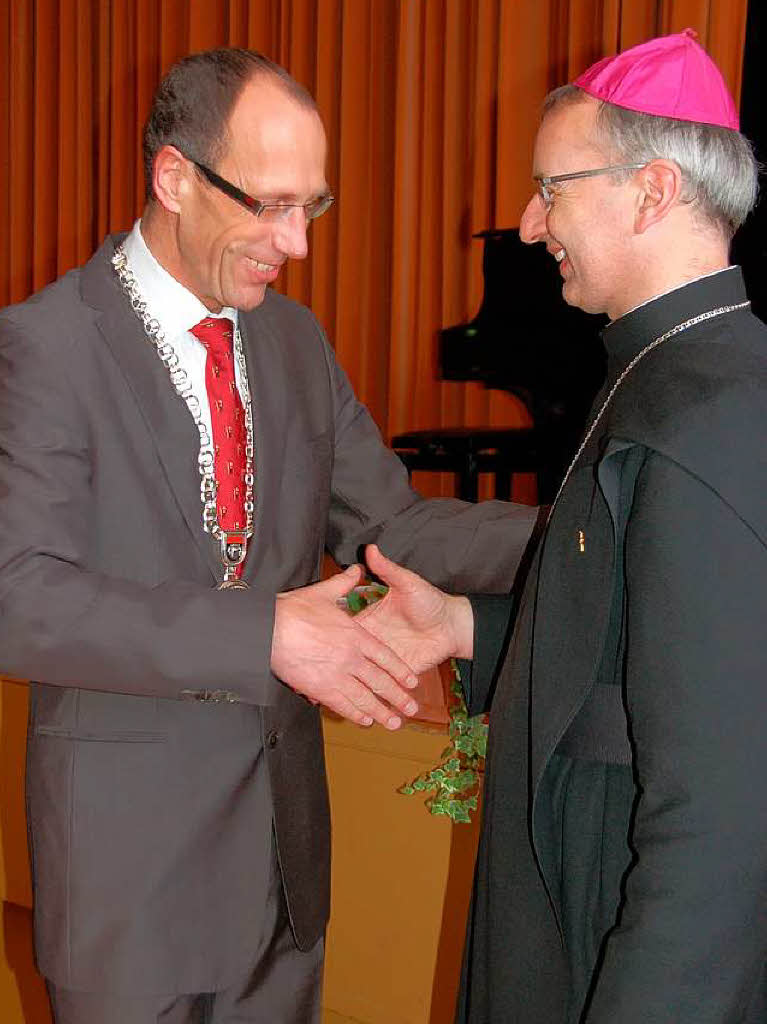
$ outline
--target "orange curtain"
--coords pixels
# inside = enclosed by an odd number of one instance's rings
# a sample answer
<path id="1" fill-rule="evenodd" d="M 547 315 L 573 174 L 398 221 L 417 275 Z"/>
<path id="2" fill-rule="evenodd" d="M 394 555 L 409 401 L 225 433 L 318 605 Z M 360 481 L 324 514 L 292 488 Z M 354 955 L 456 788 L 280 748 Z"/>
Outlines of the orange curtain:
<path id="1" fill-rule="evenodd" d="M 316 95 L 330 139 L 328 178 L 338 192 L 337 209 L 314 226 L 309 260 L 290 266 L 280 287 L 315 310 L 361 398 L 367 403 L 385 435 L 422 427 L 522 423 L 526 413 L 512 398 L 477 385 L 439 382 L 436 367 L 438 328 L 471 318 L 482 294 L 480 243 L 470 236 L 485 227 L 515 226 L 529 193 L 529 168 L 540 103 L 547 90 L 571 78 L 595 59 L 660 33 L 694 27 L 738 96 L 748 0 L 88 0 L 12 0 L 0 10 L 0 192 L 3 228 L 0 234 L 0 304 L 20 300 L 87 258 L 106 232 L 130 227 L 143 202 L 140 135 L 154 86 L 165 69 L 183 54 L 219 45 L 253 46 L 285 66 Z M 427 492 L 447 491 L 452 481 L 421 475 L 417 481 Z"/>

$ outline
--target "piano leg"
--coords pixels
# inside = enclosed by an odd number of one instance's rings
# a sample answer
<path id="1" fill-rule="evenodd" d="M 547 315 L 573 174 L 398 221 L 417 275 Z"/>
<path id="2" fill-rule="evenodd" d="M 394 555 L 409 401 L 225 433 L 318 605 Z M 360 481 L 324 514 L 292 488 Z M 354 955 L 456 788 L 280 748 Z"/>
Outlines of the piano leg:
<path id="1" fill-rule="evenodd" d="M 511 496 L 511 491 L 512 473 L 504 468 L 498 468 L 495 473 L 495 478 L 494 495 L 496 499 L 508 501 Z"/>
<path id="2" fill-rule="evenodd" d="M 471 502 L 477 502 L 478 498 L 478 469 L 476 455 L 472 452 L 467 452 L 465 456 L 465 461 L 458 473 L 458 497 L 463 500 Z"/>

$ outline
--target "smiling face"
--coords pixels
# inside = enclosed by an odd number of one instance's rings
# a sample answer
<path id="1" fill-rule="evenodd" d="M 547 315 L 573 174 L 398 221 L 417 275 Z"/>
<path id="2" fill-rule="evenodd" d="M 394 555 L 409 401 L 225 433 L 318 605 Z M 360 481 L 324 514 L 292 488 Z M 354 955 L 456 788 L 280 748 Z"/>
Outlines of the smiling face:
<path id="1" fill-rule="evenodd" d="M 527 243 L 541 241 L 558 262 L 563 282 L 563 296 L 568 303 L 589 312 L 605 312 L 614 320 L 635 304 L 632 299 L 637 270 L 634 249 L 634 205 L 628 183 L 618 183 L 609 175 L 565 181 L 550 186 L 552 200 L 548 210 L 537 192 L 530 200 L 521 218 L 520 237 Z M 561 103 L 545 115 L 536 139 L 533 175 L 552 176 L 596 168 L 619 162 L 598 146 L 596 124 L 597 102 L 587 98 L 583 102 Z"/>
<path id="2" fill-rule="evenodd" d="M 203 302 L 214 313 L 227 306 L 250 311 L 263 301 L 267 286 L 276 279 L 283 263 L 289 258 L 302 259 L 307 255 L 306 216 L 302 209 L 294 209 L 275 222 L 261 219 L 230 197 L 213 187 L 187 159 L 176 159 L 176 202 L 166 207 L 176 214 L 171 244 L 164 246 L 160 258 L 168 271 Z M 328 191 L 324 173 L 326 142 L 321 120 L 314 110 L 304 107 L 264 75 L 246 84 L 232 111 L 222 155 L 213 161 L 213 171 L 261 201 L 303 204 Z"/>

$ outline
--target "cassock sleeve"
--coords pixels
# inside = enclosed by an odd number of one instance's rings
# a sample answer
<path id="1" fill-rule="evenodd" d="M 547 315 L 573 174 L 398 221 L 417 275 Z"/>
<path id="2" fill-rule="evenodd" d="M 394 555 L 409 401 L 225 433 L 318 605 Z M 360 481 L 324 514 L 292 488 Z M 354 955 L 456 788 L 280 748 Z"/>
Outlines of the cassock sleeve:
<path id="1" fill-rule="evenodd" d="M 476 715 L 488 711 L 492 691 L 503 661 L 508 635 L 512 626 L 514 610 L 514 599 L 512 595 L 468 595 L 472 607 L 474 626 L 473 660 L 458 659 L 457 663 L 469 715 Z"/>
<path id="2" fill-rule="evenodd" d="M 677 1024 L 722 1024 L 726 1021 L 751 1021 L 748 1001 L 764 971 L 767 942 L 767 684 L 767 606 L 767 550 L 754 529 L 705 484 L 658 454 L 649 457 L 639 476 L 626 534 L 627 626 L 626 700 L 634 751 L 638 793 L 631 842 L 636 857 L 626 879 L 624 903 L 618 925 L 607 940 L 590 1007 L 582 1020 L 588 1024 L 632 1024 L 672 1020 Z"/>

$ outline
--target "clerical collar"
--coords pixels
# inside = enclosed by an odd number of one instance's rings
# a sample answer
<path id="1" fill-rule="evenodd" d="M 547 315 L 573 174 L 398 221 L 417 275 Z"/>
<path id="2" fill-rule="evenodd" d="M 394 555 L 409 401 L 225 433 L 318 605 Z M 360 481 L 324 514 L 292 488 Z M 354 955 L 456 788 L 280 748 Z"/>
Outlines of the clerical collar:
<path id="1" fill-rule="evenodd" d="M 608 358 L 608 380 L 616 378 L 628 364 L 651 339 L 661 335 L 678 324 L 709 310 L 745 301 L 747 297 L 741 269 L 735 265 L 697 279 L 651 300 L 627 313 L 603 329 L 602 334 Z"/>
<path id="2" fill-rule="evenodd" d="M 177 337 L 207 317 L 227 317 L 237 324 L 237 310 L 225 306 L 219 313 L 211 313 L 200 300 L 170 274 L 157 260 L 148 247 L 141 232 L 138 219 L 122 245 L 133 274 L 150 309 L 155 310 L 163 331 L 167 338 Z"/>

